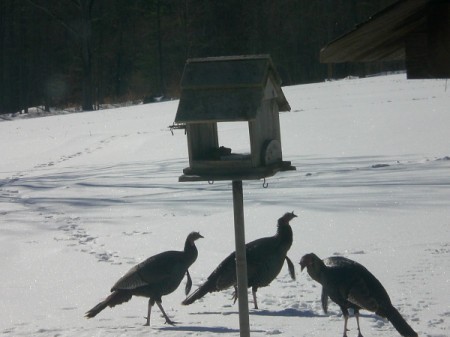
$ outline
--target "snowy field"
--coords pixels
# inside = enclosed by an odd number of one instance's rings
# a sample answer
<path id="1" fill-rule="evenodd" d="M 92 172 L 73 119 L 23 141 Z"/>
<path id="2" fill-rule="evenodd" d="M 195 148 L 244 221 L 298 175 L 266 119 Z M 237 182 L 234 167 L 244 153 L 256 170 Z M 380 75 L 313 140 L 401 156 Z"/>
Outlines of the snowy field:
<path id="1" fill-rule="evenodd" d="M 178 183 L 178 177 L 188 164 L 186 138 L 183 131 L 176 130 L 173 136 L 167 127 L 174 121 L 178 100 L 162 103 L 38 118 L 16 118 L 0 122 L 0 336 L 7 336 L 229 336 L 239 336 L 238 307 L 231 302 L 232 290 L 208 295 L 190 306 L 182 306 L 185 280 L 173 294 L 163 297 L 164 308 L 177 325 L 168 327 L 155 306 L 150 328 L 144 326 L 147 300 L 139 297 L 113 309 L 108 308 L 93 319 L 84 319 L 84 313 L 107 295 L 111 286 L 133 265 L 154 254 L 167 250 L 181 250 L 188 232 L 199 231 L 205 238 L 198 241 L 199 257 L 190 269 L 194 290 L 234 248 L 231 182 Z M 250 309 L 251 336 L 271 336 L 336 337 L 342 335 L 343 319 L 337 306 L 332 304 L 326 316 L 320 307 L 320 287 L 297 265 L 302 255 L 313 251 L 322 258 L 336 254 L 343 255 L 364 264 L 385 286 L 394 304 L 420 336 L 450 337 L 450 92 L 444 80 L 408 80 L 401 74 L 363 79 L 352 79 L 283 88 L 292 110 L 280 115 L 284 159 L 292 161 L 298 171 L 285 172 L 268 179 L 268 188 L 263 188 L 262 181 L 244 181 L 246 241 L 275 234 L 277 218 L 292 209 L 300 216 L 293 220 L 294 242 L 288 254 L 296 267 L 297 281 L 291 281 L 286 265 L 270 286 L 258 290 L 259 310 Z M 399 336 L 390 323 L 363 310 L 361 322 L 364 337 Z M 237 150 L 248 147 L 246 123 L 227 124 L 221 130 L 219 143 Z M 349 337 L 357 337 L 356 322 L 351 317 Z"/>

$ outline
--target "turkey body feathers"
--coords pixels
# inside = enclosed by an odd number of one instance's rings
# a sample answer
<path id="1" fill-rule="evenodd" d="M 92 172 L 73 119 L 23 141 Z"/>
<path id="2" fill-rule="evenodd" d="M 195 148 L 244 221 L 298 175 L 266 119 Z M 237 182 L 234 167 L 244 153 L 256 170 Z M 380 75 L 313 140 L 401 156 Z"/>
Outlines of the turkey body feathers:
<path id="1" fill-rule="evenodd" d="M 407 337 L 417 337 L 417 333 L 412 329 L 393 306 L 386 290 L 378 279 L 362 265 L 352 260 L 342 257 L 335 256 L 320 260 L 314 253 L 303 256 L 300 262 L 302 270 L 306 267 L 309 275 L 323 286 L 321 298 L 323 310 L 327 311 L 328 297 L 339 305 L 343 313 L 345 321 L 344 326 L 344 336 L 346 336 L 346 328 L 349 308 L 354 309 L 359 329 L 359 310 L 364 309 L 375 313 L 380 316 L 387 318 L 402 336 Z"/>
<path id="2" fill-rule="evenodd" d="M 379 280 L 362 265 L 352 260 L 342 257 L 335 256 L 324 259 L 324 263 L 327 268 L 325 271 L 326 275 L 324 288 L 326 288 L 329 296 L 335 303 L 346 300 L 354 306 L 358 308 L 363 308 L 369 311 L 376 312 L 378 308 L 392 305 L 389 296 Z"/>
<path id="3" fill-rule="evenodd" d="M 196 258 L 195 254 L 188 254 L 178 251 L 167 251 L 151 257 L 132 268 L 114 284 L 111 291 L 120 290 L 137 290 L 142 287 L 154 289 L 160 296 L 166 295 L 174 291 L 180 284 L 189 266 L 195 261 L 194 257 Z"/>
<path id="4" fill-rule="evenodd" d="M 167 323 L 173 324 L 164 311 L 161 304 L 161 297 L 170 293 L 177 289 L 186 273 L 188 280 L 186 287 L 186 292 L 189 291 L 192 283 L 189 274 L 188 269 L 197 259 L 198 253 L 195 243 L 196 240 L 203 237 L 197 232 L 191 232 L 186 239 L 185 246 L 183 251 L 167 251 L 153 256 L 140 263 L 132 268 L 113 285 L 110 295 L 87 312 L 85 317 L 90 318 L 94 317 L 100 312 L 107 307 L 111 307 L 128 301 L 134 296 L 141 296 L 149 298 L 149 303 L 147 321 L 147 325 L 149 325 L 151 308 L 156 301 L 165 318 Z"/>
<path id="5" fill-rule="evenodd" d="M 278 226 L 276 235 L 258 239 L 246 244 L 247 273 L 248 283 L 255 295 L 257 288 L 268 286 L 280 272 L 285 260 L 290 261 L 286 255 L 292 244 L 292 230 L 288 221 L 297 216 L 292 213 L 286 213 L 283 217 L 278 220 Z M 236 262 L 235 251 L 225 258 L 209 276 L 204 284 L 182 302 L 183 306 L 191 304 L 208 293 L 224 290 L 232 286 L 236 287 L 237 280 L 236 275 Z M 291 266 L 289 266 L 290 276 L 294 275 Z"/>

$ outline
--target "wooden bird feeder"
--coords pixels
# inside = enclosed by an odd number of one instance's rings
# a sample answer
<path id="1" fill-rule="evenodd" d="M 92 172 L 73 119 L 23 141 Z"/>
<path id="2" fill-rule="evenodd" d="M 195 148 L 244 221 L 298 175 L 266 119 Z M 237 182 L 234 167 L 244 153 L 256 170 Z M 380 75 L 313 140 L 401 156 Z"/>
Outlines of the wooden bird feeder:
<path id="1" fill-rule="evenodd" d="M 279 111 L 289 111 L 290 107 L 281 89 L 281 81 L 269 55 L 214 57 L 209 58 L 189 59 L 186 63 L 181 83 L 181 96 L 175 120 L 175 125 L 184 124 L 186 128 L 189 158 L 189 167 L 184 169 L 179 181 L 198 181 L 259 179 L 274 175 L 276 172 L 295 169 L 290 162 L 282 161 L 281 139 L 279 117 Z M 243 122 L 248 122 L 250 142 L 250 153 L 235 153 L 225 144 L 219 144 L 218 129 L 217 124 L 223 122 Z"/>
<path id="2" fill-rule="evenodd" d="M 246 254 L 242 180 L 259 179 L 271 176 L 280 171 L 295 170 L 291 163 L 282 159 L 281 139 L 279 111 L 289 111 L 290 107 L 281 89 L 281 81 L 269 55 L 256 55 L 189 59 L 186 63 L 181 83 L 181 96 L 175 120 L 174 127 L 185 126 L 187 135 L 189 162 L 189 166 L 183 170 L 183 175 L 179 177 L 179 181 L 200 181 L 231 180 L 233 191 L 234 221 L 236 256 L 237 291 L 239 310 L 240 337 L 250 337 L 249 321 L 247 269 Z M 218 129 L 217 124 L 223 122 L 247 122 L 250 140 L 250 153 L 236 153 L 224 144 L 219 144 Z"/>

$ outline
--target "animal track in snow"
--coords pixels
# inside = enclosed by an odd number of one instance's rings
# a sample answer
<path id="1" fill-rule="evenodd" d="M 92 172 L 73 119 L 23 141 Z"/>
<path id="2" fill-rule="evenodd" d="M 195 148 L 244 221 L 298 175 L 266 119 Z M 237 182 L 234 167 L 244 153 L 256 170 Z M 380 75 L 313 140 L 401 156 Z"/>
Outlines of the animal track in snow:
<path id="1" fill-rule="evenodd" d="M 127 232 L 122 232 L 123 235 L 127 236 L 142 235 L 151 234 L 151 232 L 147 231 L 142 231 L 144 232 L 133 230 L 135 231 Z"/>
<path id="2" fill-rule="evenodd" d="M 100 262 L 109 262 L 113 264 L 121 264 L 117 260 L 118 256 L 117 252 L 103 251 L 100 247 L 97 242 L 97 237 L 90 235 L 80 224 L 81 219 L 78 217 L 71 217 L 65 219 L 66 224 L 59 226 L 58 229 L 64 233 L 63 237 L 59 236 L 54 238 L 55 240 L 60 241 L 68 241 L 68 246 L 78 248 L 81 252 L 90 254 L 94 256 Z"/>
<path id="3" fill-rule="evenodd" d="M 446 254 L 450 254 L 450 243 L 442 243 L 440 248 L 432 248 L 426 249 L 426 251 L 433 255 L 439 255 Z"/>
<path id="4" fill-rule="evenodd" d="M 41 163 L 34 166 L 34 169 L 44 168 L 54 166 L 58 164 L 69 160 L 83 155 L 84 154 L 90 154 L 97 150 L 101 150 L 103 148 L 111 142 L 118 137 L 122 138 L 130 136 L 127 134 L 120 136 L 112 136 L 103 140 L 99 141 L 99 145 L 93 145 L 93 147 L 87 147 L 82 150 L 84 151 L 78 151 L 74 153 L 67 155 L 63 155 L 58 159 L 54 161 L 50 161 L 45 163 Z"/>
<path id="5" fill-rule="evenodd" d="M 445 332 L 448 327 L 446 323 L 450 317 L 450 311 L 445 311 L 437 316 L 439 317 L 425 318 L 423 313 L 436 311 L 435 307 L 439 302 L 437 298 L 441 294 L 438 292 L 436 293 L 435 289 L 430 288 L 427 280 L 430 274 L 441 273 L 447 271 L 450 266 L 449 260 L 450 254 L 450 243 L 444 242 L 439 244 L 433 245 L 433 248 L 424 248 L 421 261 L 416 261 L 415 266 L 420 266 L 420 270 L 416 268 L 406 271 L 403 275 L 399 275 L 399 282 L 404 288 L 405 293 L 410 293 L 409 288 L 418 287 L 422 289 L 420 298 L 414 304 L 411 298 L 401 298 L 399 307 L 401 312 L 402 307 L 410 312 L 407 320 L 414 322 L 419 322 L 426 319 L 427 325 L 435 330 L 441 330 Z M 429 335 L 434 337 L 439 335 Z"/>

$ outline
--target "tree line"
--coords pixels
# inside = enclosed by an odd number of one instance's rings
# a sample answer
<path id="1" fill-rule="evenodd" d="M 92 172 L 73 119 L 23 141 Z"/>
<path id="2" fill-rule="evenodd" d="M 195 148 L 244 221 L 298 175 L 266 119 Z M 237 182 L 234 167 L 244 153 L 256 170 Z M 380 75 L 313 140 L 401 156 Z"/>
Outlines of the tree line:
<path id="1" fill-rule="evenodd" d="M 319 63 L 319 50 L 328 42 L 346 32 L 379 10 L 394 2 L 393 0 L 139 0 L 0 0 L 0 113 L 26 111 L 29 107 L 40 106 L 44 109 L 74 107 L 87 111 L 96 109 L 102 104 L 141 100 L 150 101 L 155 97 L 178 97 L 180 80 L 186 59 L 194 57 L 252 54 L 270 54 L 285 85 L 323 81 L 327 76 L 327 66 Z M 403 67 L 398 64 L 342 64 L 334 68 L 334 76 L 363 75 L 367 73 Z"/>

